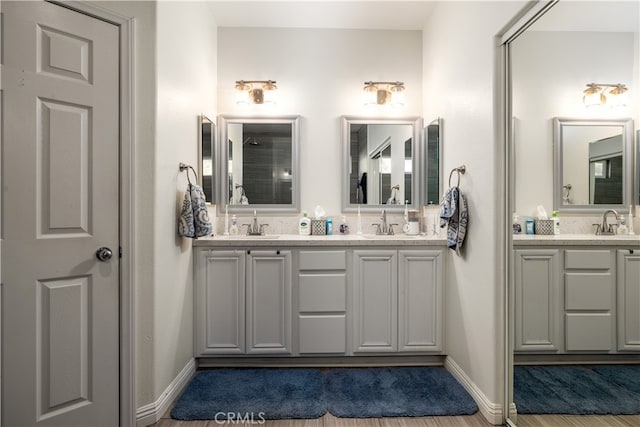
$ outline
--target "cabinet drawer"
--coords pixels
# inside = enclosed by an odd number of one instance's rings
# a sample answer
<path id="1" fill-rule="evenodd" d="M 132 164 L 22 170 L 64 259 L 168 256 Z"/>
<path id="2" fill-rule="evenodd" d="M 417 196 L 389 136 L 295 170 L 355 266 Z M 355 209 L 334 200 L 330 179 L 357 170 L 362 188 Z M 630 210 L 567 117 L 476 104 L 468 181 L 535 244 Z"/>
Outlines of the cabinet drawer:
<path id="1" fill-rule="evenodd" d="M 299 264 L 300 270 L 346 270 L 346 256 L 345 251 L 300 251 L 300 255 Z"/>
<path id="2" fill-rule="evenodd" d="M 612 269 L 611 254 L 609 250 L 565 250 L 565 268 L 570 269 Z"/>
<path id="3" fill-rule="evenodd" d="M 340 315 L 304 316 L 302 314 L 299 318 L 299 353 L 346 353 L 346 315 Z"/>
<path id="4" fill-rule="evenodd" d="M 608 351 L 612 349 L 612 317 L 610 313 L 566 313 L 566 351 Z"/>
<path id="5" fill-rule="evenodd" d="M 346 311 L 346 276 L 343 272 L 336 274 L 300 274 L 299 279 L 299 312 L 311 312 Z"/>
<path id="6" fill-rule="evenodd" d="M 613 283 L 611 273 L 565 273 L 565 308 L 568 310 L 611 310 L 613 307 Z"/>

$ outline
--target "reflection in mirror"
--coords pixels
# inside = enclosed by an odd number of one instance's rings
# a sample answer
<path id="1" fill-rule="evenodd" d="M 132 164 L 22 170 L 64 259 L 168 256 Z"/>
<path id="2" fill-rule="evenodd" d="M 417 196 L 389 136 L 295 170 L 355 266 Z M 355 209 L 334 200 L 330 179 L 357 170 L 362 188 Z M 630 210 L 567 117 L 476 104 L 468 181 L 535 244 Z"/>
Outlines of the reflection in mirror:
<path id="1" fill-rule="evenodd" d="M 440 171 L 441 167 L 440 160 L 440 147 L 442 132 L 442 119 L 438 118 L 433 121 L 425 128 L 426 142 L 426 172 L 425 195 L 424 204 L 430 205 L 439 204 L 439 200 L 442 193 L 440 186 Z"/>
<path id="2" fill-rule="evenodd" d="M 508 186 L 507 212 L 531 215 L 537 203 L 565 213 L 561 233 L 581 229 L 581 223 L 601 222 L 603 213 L 613 204 L 621 215 L 638 199 L 630 194 L 633 181 L 640 182 L 638 165 L 634 163 L 632 123 L 624 120 L 604 120 L 613 117 L 637 116 L 638 24 L 639 2 L 539 2 L 528 2 L 532 9 L 505 34 L 503 51 L 506 100 L 504 122 L 509 140 L 505 154 L 507 161 L 505 176 Z M 584 408 L 560 383 L 571 384 L 584 395 L 596 396 L 595 401 L 610 395 L 613 402 L 625 400 L 629 392 L 623 388 L 614 390 L 604 383 L 601 391 L 581 386 L 567 377 L 567 368 L 586 372 L 604 364 L 613 365 L 623 362 L 630 367 L 638 362 L 638 346 L 630 346 L 628 325 L 636 324 L 625 316 L 639 311 L 633 304 L 634 298 L 624 298 L 629 269 L 626 258 L 634 252 L 610 247 L 566 247 L 551 242 L 545 247 L 520 246 L 517 239 L 507 236 L 504 243 L 510 257 L 503 281 L 508 284 L 503 308 L 507 314 L 506 400 L 502 407 L 509 407 L 510 426 L 517 416 L 518 425 L 557 425 L 565 422 L 576 425 L 603 424 L 603 418 L 585 418 L 594 414 L 593 398 Z M 596 75 L 604 81 L 634 82 L 633 103 L 616 107 L 585 107 L 581 90 Z M 542 393 L 524 375 L 534 363 L 539 373 L 547 372 Z M 526 407 L 525 396 L 535 396 L 541 400 L 545 396 L 555 400 L 552 405 L 544 402 L 536 408 Z M 606 180 L 614 199 L 602 199 L 598 180 Z M 622 186 L 614 178 L 620 151 L 622 155 Z M 565 114 L 602 120 L 548 120 Z M 569 413 L 567 405 L 571 406 L 571 419 L 553 413 Z M 552 178 L 547 172 L 552 161 L 554 165 Z M 600 266 L 593 265 L 588 259 L 597 259 Z M 605 411 L 609 414 L 614 405 L 607 405 Z M 589 135 L 576 140 L 577 134 Z M 617 422 L 612 415 L 607 422 Z M 608 295 L 598 293 L 606 289 Z M 594 61 L 594 55 L 603 59 Z M 549 371 L 544 365 L 553 365 Z"/>
<path id="3" fill-rule="evenodd" d="M 414 208 L 419 206 L 420 182 L 420 164 L 419 158 L 420 148 L 420 119 L 371 119 L 343 117 L 343 142 L 345 153 L 345 181 L 343 210 L 347 211 L 354 210 L 359 204 L 365 210 L 376 210 L 383 207 L 388 210 L 403 210 L 405 203 Z"/>
<path id="4" fill-rule="evenodd" d="M 577 207 L 581 212 L 588 208 L 595 209 L 624 208 L 632 204 L 631 191 L 633 184 L 633 125 L 631 119 L 613 120 L 585 120 L 554 118 L 554 140 L 556 164 L 554 178 L 554 209 L 567 212 Z"/>
<path id="5" fill-rule="evenodd" d="M 224 171 L 222 175 L 221 204 L 228 204 L 231 210 L 251 210 L 259 208 L 273 212 L 297 211 L 298 207 L 298 116 L 260 118 L 256 117 L 245 118 L 241 117 L 222 116 L 220 121 L 222 135 L 221 140 L 222 158 L 227 160 L 221 167 Z"/>
<path id="6" fill-rule="evenodd" d="M 215 197 L 214 191 L 215 187 L 214 182 L 215 182 L 214 167 L 215 158 L 214 154 L 215 150 L 215 124 L 209 118 L 204 115 L 199 115 L 199 140 L 198 184 L 203 188 L 207 203 L 214 203 Z"/>

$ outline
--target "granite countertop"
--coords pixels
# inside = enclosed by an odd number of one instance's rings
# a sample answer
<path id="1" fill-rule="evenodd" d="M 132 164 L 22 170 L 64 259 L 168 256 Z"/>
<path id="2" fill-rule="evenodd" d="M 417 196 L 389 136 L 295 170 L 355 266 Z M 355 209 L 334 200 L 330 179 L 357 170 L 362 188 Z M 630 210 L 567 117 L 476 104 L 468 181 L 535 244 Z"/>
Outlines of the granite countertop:
<path id="1" fill-rule="evenodd" d="M 269 247 L 282 246 L 297 247 L 320 246 L 330 247 L 341 246 L 369 246 L 373 247 L 384 246 L 429 246 L 446 247 L 446 237 L 419 235 L 414 236 L 402 234 L 387 236 L 379 236 L 371 234 L 325 235 L 312 235 L 306 236 L 285 234 L 281 235 L 249 236 L 244 235 L 228 236 L 216 236 L 200 238 L 193 241 L 193 246 L 204 247 Z"/>
<path id="2" fill-rule="evenodd" d="M 640 248 L 640 235 L 606 235 L 584 234 L 537 235 L 517 234 L 513 236 L 513 242 L 514 246 L 618 246 L 636 248 Z"/>

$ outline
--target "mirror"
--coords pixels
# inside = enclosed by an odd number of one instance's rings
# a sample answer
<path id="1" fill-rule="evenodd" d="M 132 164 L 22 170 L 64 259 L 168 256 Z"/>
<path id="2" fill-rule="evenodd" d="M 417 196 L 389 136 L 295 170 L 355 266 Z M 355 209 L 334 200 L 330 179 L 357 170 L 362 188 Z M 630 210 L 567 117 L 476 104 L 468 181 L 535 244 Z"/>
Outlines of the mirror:
<path id="1" fill-rule="evenodd" d="M 271 212 L 297 212 L 299 208 L 299 181 L 298 158 L 299 116 L 261 117 L 246 117 L 220 116 L 221 135 L 220 142 L 221 163 L 220 168 L 220 206 L 228 205 L 231 212 L 260 210 Z"/>
<path id="2" fill-rule="evenodd" d="M 422 151 L 420 134 L 421 128 L 421 118 L 395 119 L 375 119 L 348 117 L 343 117 L 344 178 L 343 193 L 343 211 L 355 211 L 359 205 L 363 211 L 376 211 L 383 208 L 390 211 L 402 211 L 406 202 L 411 209 L 417 209 L 421 203 L 420 197 L 421 167 L 420 155 Z"/>
<path id="3" fill-rule="evenodd" d="M 511 82 L 511 114 L 514 150 L 513 163 L 515 177 L 514 212 L 524 216 L 534 215 L 539 204 L 548 211 L 555 210 L 568 214 L 579 213 L 601 215 L 611 204 L 626 209 L 638 202 L 632 193 L 639 169 L 635 165 L 633 153 L 633 133 L 622 132 L 625 143 L 623 155 L 623 191 L 618 193 L 618 202 L 589 202 L 589 189 L 588 160 L 582 160 L 580 169 L 584 172 L 580 182 L 563 182 L 556 165 L 561 154 L 554 147 L 554 117 L 569 118 L 586 122 L 614 121 L 616 126 L 622 126 L 620 120 L 631 117 L 637 121 L 638 83 L 638 2 L 560 2 L 554 4 L 543 17 L 537 20 L 517 36 L 510 45 L 509 55 Z M 625 84 L 629 88 L 626 99 L 617 99 L 607 89 L 603 95 L 604 104 L 586 106 L 583 97 L 586 86 L 593 82 L 611 82 Z M 598 62 L 592 60 L 600 52 L 606 52 L 606 60 Z M 568 189 L 565 185 L 571 185 L 570 194 L 571 203 L 562 203 Z M 595 130 L 604 123 L 583 128 Z M 594 179 L 595 185 L 599 186 L 599 179 Z"/>
<path id="4" fill-rule="evenodd" d="M 207 203 L 214 203 L 215 197 L 214 191 L 215 187 L 214 163 L 215 161 L 215 137 L 216 133 L 215 124 L 209 118 L 204 115 L 199 115 L 199 151 L 198 156 L 199 160 L 198 165 L 198 183 L 203 189 Z"/>
<path id="5" fill-rule="evenodd" d="M 442 138 L 442 118 L 437 118 L 425 127 L 426 143 L 426 175 L 424 204 L 429 205 L 438 205 L 443 191 L 441 187 L 440 174 L 441 167 L 440 146 Z"/>
<path id="6" fill-rule="evenodd" d="M 503 122 L 504 126 L 507 193 L 508 197 L 505 224 L 510 224 L 510 213 L 531 215 L 538 204 L 566 213 L 567 223 L 589 222 L 590 215 L 572 215 L 586 212 L 601 220 L 603 212 L 613 204 L 624 212 L 638 200 L 639 170 L 635 161 L 632 120 L 619 118 L 633 116 L 637 121 L 638 19 L 638 2 L 529 2 L 530 9 L 504 33 L 502 50 L 505 99 Z M 594 365 L 637 362 L 637 354 L 621 350 L 619 336 L 614 335 L 617 326 L 611 329 L 612 351 L 579 349 L 567 350 L 569 323 L 581 316 L 569 298 L 568 282 L 580 277 L 585 271 L 564 272 L 564 254 L 556 244 L 537 247 L 515 246 L 513 236 L 508 232 L 504 242 L 509 258 L 504 276 L 506 286 L 503 310 L 507 313 L 507 353 L 505 366 L 506 390 L 503 408 L 509 407 L 509 425 L 554 425 L 565 422 L 576 425 L 602 424 L 603 418 L 581 418 L 593 413 L 593 408 L 567 419 L 549 404 L 542 410 L 523 410 L 522 391 L 528 388 L 530 395 L 536 394 L 521 379 L 514 381 L 514 372 L 524 365 Z M 582 90 L 592 81 L 625 82 L 633 86 L 632 101 L 625 104 L 585 107 Z M 571 297 L 596 300 L 597 289 L 580 286 Z M 604 199 L 598 193 L 600 184 L 610 185 L 611 199 Z M 587 323 L 582 336 L 586 342 L 598 332 Z M 562 390 L 549 390 L 546 395 L 562 397 Z M 613 310 L 611 327 L 622 321 Z M 524 275 L 532 275 L 528 288 L 522 286 Z M 606 279 L 603 271 L 592 275 L 594 280 Z M 586 275 L 577 280 L 582 286 L 587 280 Z M 602 389 L 602 396 L 616 391 Z M 548 375 L 547 380 L 551 383 L 557 375 Z M 629 394 L 620 389 L 620 398 Z M 523 346 L 523 335 L 530 338 Z M 607 59 L 594 61 L 594 56 Z M 603 310 L 596 315 L 606 317 Z M 621 173 L 622 179 L 613 179 Z"/>
<path id="7" fill-rule="evenodd" d="M 608 120 L 587 120 L 554 118 L 554 156 L 555 160 L 554 177 L 554 210 L 568 212 L 626 208 L 632 204 L 633 172 L 633 123 L 632 119 Z"/>

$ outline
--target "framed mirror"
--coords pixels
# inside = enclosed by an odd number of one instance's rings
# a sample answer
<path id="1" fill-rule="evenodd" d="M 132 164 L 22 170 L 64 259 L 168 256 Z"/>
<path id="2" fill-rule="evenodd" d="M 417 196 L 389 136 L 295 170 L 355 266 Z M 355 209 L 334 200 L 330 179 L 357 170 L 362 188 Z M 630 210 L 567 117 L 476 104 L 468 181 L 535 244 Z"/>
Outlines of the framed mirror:
<path id="1" fill-rule="evenodd" d="M 221 206 L 229 205 L 229 212 L 252 211 L 257 208 L 263 212 L 299 212 L 300 187 L 299 176 L 299 116 L 250 117 L 230 116 L 220 116 L 220 177 L 219 202 Z"/>
<path id="2" fill-rule="evenodd" d="M 215 172 L 214 168 L 215 160 L 215 143 L 216 127 L 214 122 L 204 115 L 200 115 L 199 118 L 198 168 L 198 183 L 203 189 L 207 203 L 214 203 L 216 198 L 215 191 Z"/>
<path id="3" fill-rule="evenodd" d="M 342 120 L 343 148 L 343 212 L 356 211 L 359 205 L 362 211 L 377 211 L 383 209 L 390 211 L 403 211 L 406 203 L 410 209 L 417 209 L 421 204 L 421 188 L 423 163 L 421 159 L 423 149 L 421 141 L 422 122 L 421 118 L 377 119 L 352 117 L 344 116 Z"/>
<path id="4" fill-rule="evenodd" d="M 442 118 L 437 118 L 424 128 L 424 132 L 426 140 L 425 147 L 425 179 L 424 186 L 425 192 L 423 205 L 438 205 L 443 191 L 441 185 L 440 174 L 441 166 L 440 146 L 442 139 Z"/>
<path id="5" fill-rule="evenodd" d="M 565 212 L 601 212 L 607 209 L 626 209 L 633 204 L 634 171 L 633 166 L 633 119 L 601 120 L 587 120 L 563 118 L 553 118 L 554 136 L 554 210 Z"/>

